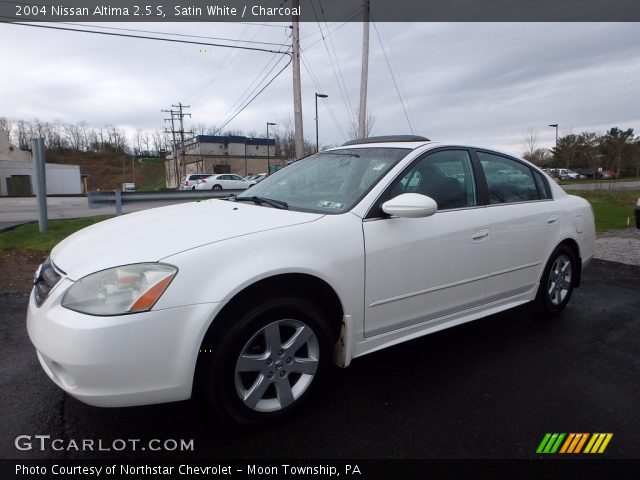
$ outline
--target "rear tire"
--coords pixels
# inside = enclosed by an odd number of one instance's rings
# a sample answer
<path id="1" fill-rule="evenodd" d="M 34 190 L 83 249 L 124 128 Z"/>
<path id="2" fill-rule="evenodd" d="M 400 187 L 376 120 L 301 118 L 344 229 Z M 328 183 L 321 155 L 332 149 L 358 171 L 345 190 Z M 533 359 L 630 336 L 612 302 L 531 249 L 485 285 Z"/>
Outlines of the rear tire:
<path id="1" fill-rule="evenodd" d="M 213 190 L 217 191 L 222 190 L 222 186 L 218 184 L 217 184 L 213 186 L 212 189 Z"/>
<path id="2" fill-rule="evenodd" d="M 557 315 L 565 308 L 569 301 L 576 283 L 578 271 L 577 259 L 572 249 L 565 245 L 560 245 L 553 252 L 543 272 L 535 301 L 535 305 L 538 312 L 547 317 L 551 317 Z"/>
<path id="3" fill-rule="evenodd" d="M 310 301 L 298 298 L 282 298 L 278 299 L 265 299 L 250 306 L 226 315 L 224 327 L 216 331 L 212 347 L 204 344 L 201 351 L 214 351 L 200 354 L 206 356 L 200 371 L 202 392 L 206 402 L 219 417 L 231 424 L 248 426 L 266 424 L 281 420 L 297 411 L 318 389 L 329 366 L 332 338 L 324 312 Z"/>

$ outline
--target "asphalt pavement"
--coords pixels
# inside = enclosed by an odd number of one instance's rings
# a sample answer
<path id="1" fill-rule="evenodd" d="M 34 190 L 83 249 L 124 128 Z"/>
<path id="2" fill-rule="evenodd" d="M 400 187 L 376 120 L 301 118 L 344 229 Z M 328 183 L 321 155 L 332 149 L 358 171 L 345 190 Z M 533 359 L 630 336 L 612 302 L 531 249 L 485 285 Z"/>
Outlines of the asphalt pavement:
<path id="1" fill-rule="evenodd" d="M 39 366 L 25 329 L 26 295 L 0 295 L 0 458 L 135 458 L 160 459 L 173 457 L 230 459 L 361 458 L 536 458 L 535 450 L 546 432 L 613 432 L 605 457 L 640 459 L 640 268 L 596 259 L 584 274 L 582 287 L 576 290 L 568 308 L 560 317 L 550 320 L 537 319 L 528 308 L 523 307 L 428 336 L 354 360 L 350 368 L 336 371 L 324 390 L 297 418 L 275 427 L 249 432 L 225 428 L 192 401 L 144 407 L 105 409 L 83 405 L 54 386 Z M 110 451 L 97 452 L 17 450 L 13 440 L 20 435 L 46 435 L 66 441 L 98 438 L 110 446 L 115 439 L 180 439 L 193 440 L 193 452 Z"/>

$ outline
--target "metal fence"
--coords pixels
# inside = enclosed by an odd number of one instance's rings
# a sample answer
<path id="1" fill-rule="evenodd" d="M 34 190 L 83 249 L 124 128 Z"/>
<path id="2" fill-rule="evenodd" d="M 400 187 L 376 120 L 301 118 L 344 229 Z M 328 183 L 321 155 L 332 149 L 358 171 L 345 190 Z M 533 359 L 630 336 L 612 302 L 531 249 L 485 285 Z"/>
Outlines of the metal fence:
<path id="1" fill-rule="evenodd" d="M 242 193 L 245 190 L 196 191 L 188 191 L 162 192 L 132 192 L 110 191 L 92 191 L 88 192 L 88 204 L 89 208 L 96 208 L 107 205 L 116 207 L 116 215 L 121 215 L 123 205 L 128 203 L 143 202 L 173 201 L 178 202 L 193 200 L 198 200 L 216 198 L 222 198 Z"/>

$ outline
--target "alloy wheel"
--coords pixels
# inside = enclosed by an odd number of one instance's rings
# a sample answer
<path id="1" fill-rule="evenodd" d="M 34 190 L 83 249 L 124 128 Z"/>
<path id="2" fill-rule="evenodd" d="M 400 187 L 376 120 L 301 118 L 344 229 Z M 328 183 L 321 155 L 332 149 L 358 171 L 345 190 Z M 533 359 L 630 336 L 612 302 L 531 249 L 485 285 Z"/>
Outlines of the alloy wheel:
<path id="1" fill-rule="evenodd" d="M 294 403 L 311 385 L 318 369 L 320 348 L 315 332 L 306 323 L 293 319 L 281 319 L 264 326 L 243 346 L 235 367 L 235 385 L 237 394 L 247 407 L 258 412 L 272 412 L 284 409 Z"/>
<path id="2" fill-rule="evenodd" d="M 549 273 L 549 277 L 547 287 L 547 294 L 550 302 L 556 306 L 561 305 L 565 300 L 570 291 L 572 279 L 572 269 L 571 260 L 567 255 L 561 254 L 555 260 Z"/>

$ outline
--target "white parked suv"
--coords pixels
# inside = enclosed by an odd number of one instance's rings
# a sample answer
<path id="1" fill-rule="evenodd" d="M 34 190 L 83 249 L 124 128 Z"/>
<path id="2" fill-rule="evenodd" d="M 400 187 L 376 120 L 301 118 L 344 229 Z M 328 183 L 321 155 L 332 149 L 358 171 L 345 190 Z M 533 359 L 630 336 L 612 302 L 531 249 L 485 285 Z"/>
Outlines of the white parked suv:
<path id="1" fill-rule="evenodd" d="M 246 424 L 269 422 L 289 414 L 317 391 L 322 376 L 330 376 L 332 362 L 343 368 L 356 358 L 396 344 L 530 302 L 544 315 L 556 315 L 566 306 L 595 250 L 593 210 L 585 199 L 569 195 L 538 168 L 524 160 L 487 148 L 432 142 L 420 137 L 404 136 L 348 144 L 300 160 L 272 174 L 242 196 L 174 205 L 116 217 L 79 231 L 56 246 L 37 273 L 27 313 L 28 331 L 43 369 L 60 388 L 89 405 L 113 407 L 186 400 L 197 392 L 226 420 Z"/>

